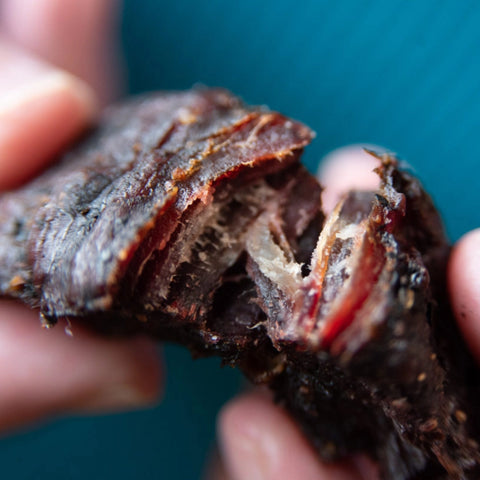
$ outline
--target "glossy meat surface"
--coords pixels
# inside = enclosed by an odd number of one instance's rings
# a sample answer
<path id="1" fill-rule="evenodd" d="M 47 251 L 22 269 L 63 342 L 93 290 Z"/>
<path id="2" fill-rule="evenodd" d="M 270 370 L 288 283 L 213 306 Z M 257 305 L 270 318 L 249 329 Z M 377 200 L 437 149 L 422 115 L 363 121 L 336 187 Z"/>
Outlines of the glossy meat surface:
<path id="1" fill-rule="evenodd" d="M 238 365 L 253 382 L 268 384 L 304 429 L 324 459 L 333 460 L 355 452 L 365 452 L 378 461 L 385 479 L 475 479 L 480 475 L 479 427 L 475 408 L 479 402 L 479 373 L 457 330 L 446 300 L 444 278 L 449 249 L 438 214 L 417 180 L 399 169 L 395 158 L 379 157 L 380 190 L 373 192 L 350 192 L 326 219 L 321 209 L 321 187 L 298 162 L 301 152 L 314 136 L 306 126 L 264 108 L 248 107 L 226 91 L 201 89 L 186 92 L 153 94 L 109 109 L 97 130 L 52 168 L 29 185 L 0 197 L 0 293 L 18 298 L 39 310 L 44 324 L 50 326 L 62 318 L 84 323 L 104 334 L 134 334 L 140 332 L 181 343 L 198 355 L 220 354 L 226 363 Z"/>

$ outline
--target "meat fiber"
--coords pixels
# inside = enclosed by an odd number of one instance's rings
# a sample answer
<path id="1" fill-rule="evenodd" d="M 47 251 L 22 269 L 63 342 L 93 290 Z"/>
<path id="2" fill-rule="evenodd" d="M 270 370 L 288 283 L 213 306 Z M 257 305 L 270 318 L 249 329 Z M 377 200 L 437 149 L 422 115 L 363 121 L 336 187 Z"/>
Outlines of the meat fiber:
<path id="1" fill-rule="evenodd" d="M 110 335 L 132 335 L 139 332 L 184 344 L 196 355 L 220 355 L 226 363 L 239 366 L 254 383 L 269 385 L 278 401 L 294 416 L 324 460 L 335 460 L 362 451 L 378 462 L 384 479 L 476 479 L 480 477 L 479 418 L 479 372 L 457 330 L 446 299 L 445 270 L 449 249 L 439 216 L 417 180 L 398 168 L 397 161 L 386 155 L 379 158 L 380 189 L 370 192 L 350 192 L 326 218 L 321 208 L 321 186 L 298 162 L 301 152 L 314 136 L 306 126 L 263 108 L 248 107 L 226 91 L 201 89 L 187 92 L 152 94 L 109 109 L 98 128 L 47 172 L 23 188 L 0 196 L 0 294 L 17 298 L 39 310 L 43 325 L 50 326 L 64 318 Z"/>

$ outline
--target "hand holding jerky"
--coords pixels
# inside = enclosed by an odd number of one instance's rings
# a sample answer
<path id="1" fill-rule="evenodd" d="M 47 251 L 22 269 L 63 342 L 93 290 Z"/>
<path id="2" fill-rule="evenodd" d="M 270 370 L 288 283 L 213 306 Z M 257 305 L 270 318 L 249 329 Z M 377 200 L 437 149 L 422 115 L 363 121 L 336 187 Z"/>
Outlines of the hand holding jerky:
<path id="1" fill-rule="evenodd" d="M 366 452 L 379 462 L 385 479 L 437 478 L 474 479 L 480 475 L 479 425 L 474 409 L 478 403 L 479 373 L 458 333 L 445 300 L 444 270 L 449 251 L 440 220 L 429 198 L 415 179 L 398 169 L 394 158 L 382 157 L 377 170 L 383 182 L 378 192 L 353 192 L 345 197 L 327 219 L 321 211 L 320 187 L 298 162 L 302 150 L 313 137 L 309 128 L 266 109 L 245 107 L 239 100 L 222 90 L 197 90 L 192 92 L 152 95 L 108 110 L 97 132 L 67 155 L 58 165 L 21 190 L 0 196 L 0 291 L 39 309 L 45 325 L 52 325 L 60 318 L 82 322 L 105 334 L 145 333 L 186 345 L 197 355 L 220 354 L 226 363 L 239 366 L 253 382 L 269 384 L 278 398 L 299 422 L 324 459 L 333 460 L 354 452 Z"/>

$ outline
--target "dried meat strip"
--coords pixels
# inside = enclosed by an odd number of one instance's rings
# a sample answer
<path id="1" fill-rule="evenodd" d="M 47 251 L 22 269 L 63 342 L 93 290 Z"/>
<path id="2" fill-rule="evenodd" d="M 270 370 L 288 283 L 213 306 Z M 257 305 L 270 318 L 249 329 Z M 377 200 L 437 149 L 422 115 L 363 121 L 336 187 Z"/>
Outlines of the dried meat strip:
<path id="1" fill-rule="evenodd" d="M 479 402 L 479 371 L 460 337 L 445 299 L 445 268 L 449 250 L 438 214 L 417 180 L 399 169 L 395 160 L 385 155 L 379 159 L 380 188 L 374 192 L 350 192 L 326 219 L 321 207 L 321 187 L 298 162 L 301 152 L 314 136 L 306 126 L 266 109 L 249 107 L 224 90 L 199 90 L 146 96 L 109 109 L 97 130 L 46 173 L 19 190 L 0 196 L 0 293 L 17 298 L 38 309 L 47 327 L 64 318 L 82 323 L 104 334 L 131 334 L 142 332 L 186 345 L 197 355 L 219 354 L 227 364 L 238 365 L 253 382 L 269 385 L 276 397 L 297 420 L 325 460 L 335 460 L 356 452 L 366 452 L 379 463 L 384 479 L 472 479 L 480 477 L 479 425 L 475 409 Z"/>

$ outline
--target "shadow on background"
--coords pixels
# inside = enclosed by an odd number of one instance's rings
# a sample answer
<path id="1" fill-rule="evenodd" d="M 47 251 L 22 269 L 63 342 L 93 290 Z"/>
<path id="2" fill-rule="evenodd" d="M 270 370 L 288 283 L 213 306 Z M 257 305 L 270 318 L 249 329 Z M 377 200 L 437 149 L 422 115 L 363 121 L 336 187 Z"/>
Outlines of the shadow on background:
<path id="1" fill-rule="evenodd" d="M 476 1 L 431 1 L 415 2 L 389 1 L 307 1 L 275 0 L 231 2 L 212 0 L 205 2 L 186 1 L 126 0 L 122 32 L 128 68 L 131 94 L 147 90 L 188 88 L 197 83 L 227 87 L 251 103 L 264 104 L 307 123 L 318 133 L 304 160 L 313 171 L 321 158 L 330 150 L 346 144 L 364 142 L 386 146 L 410 163 L 432 194 L 444 216 L 452 240 L 480 223 L 478 208 L 479 173 L 480 71 L 480 7 Z M 229 369 L 219 369 L 217 360 L 191 361 L 189 354 L 175 347 L 166 347 L 168 381 L 165 399 L 158 409 L 115 416 L 64 420 L 0 441 L 0 460 L 4 479 L 196 479 L 202 470 L 205 456 L 213 444 L 215 412 L 242 385 L 239 375 Z"/>

